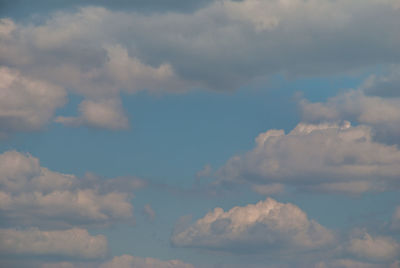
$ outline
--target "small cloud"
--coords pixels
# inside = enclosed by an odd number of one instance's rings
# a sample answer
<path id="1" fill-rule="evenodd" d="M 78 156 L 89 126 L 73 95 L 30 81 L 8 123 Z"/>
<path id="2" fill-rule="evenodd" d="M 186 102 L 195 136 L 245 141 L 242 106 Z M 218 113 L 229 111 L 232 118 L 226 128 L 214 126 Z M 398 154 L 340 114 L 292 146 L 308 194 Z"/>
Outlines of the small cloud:
<path id="1" fill-rule="evenodd" d="M 106 99 L 98 101 L 86 100 L 80 104 L 79 109 L 81 114 L 77 117 L 68 117 L 60 116 L 55 119 L 55 122 L 61 123 L 68 126 L 75 127 L 83 125 L 90 127 L 96 128 L 100 128 L 112 130 L 121 130 L 129 128 L 129 121 L 124 112 L 122 106 L 121 101 L 116 99 Z"/>
<path id="2" fill-rule="evenodd" d="M 146 216 L 148 220 L 153 221 L 154 221 L 155 217 L 156 217 L 156 213 L 155 212 L 151 206 L 150 204 L 146 204 L 143 209 L 143 212 L 145 216 Z"/>
<path id="3" fill-rule="evenodd" d="M 198 178 L 208 177 L 210 176 L 212 172 L 212 168 L 210 164 L 207 164 L 203 167 L 204 168 L 196 173 L 196 178 L 200 179 Z"/>

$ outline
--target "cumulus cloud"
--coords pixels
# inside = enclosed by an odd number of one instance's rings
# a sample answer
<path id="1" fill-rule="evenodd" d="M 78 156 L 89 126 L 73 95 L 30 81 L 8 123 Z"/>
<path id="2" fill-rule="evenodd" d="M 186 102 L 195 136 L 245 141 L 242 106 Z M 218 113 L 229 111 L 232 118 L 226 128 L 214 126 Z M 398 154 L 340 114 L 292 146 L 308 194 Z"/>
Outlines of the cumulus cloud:
<path id="1" fill-rule="evenodd" d="M 398 257 L 400 256 L 400 245 L 393 237 L 369 234 L 365 229 L 355 229 L 349 237 L 337 245 L 336 249 L 331 256 L 316 264 L 314 268 L 382 268 L 386 267 L 395 268 L 399 267 Z"/>
<path id="2" fill-rule="evenodd" d="M 102 184 L 79 179 L 72 175 L 63 174 L 51 171 L 41 166 L 38 159 L 28 154 L 24 154 L 14 151 L 9 151 L 0 155 L 0 216 L 2 225 L 13 225 L 24 226 L 35 225 L 57 227 L 68 227 L 76 225 L 106 225 L 118 221 L 133 221 L 133 207 L 130 202 L 131 194 L 121 190 L 110 180 Z"/>
<path id="3" fill-rule="evenodd" d="M 99 101 L 96 102 L 87 100 L 82 102 L 79 107 L 81 114 L 79 117 L 65 117 L 63 116 L 57 117 L 55 121 L 70 126 L 76 126 L 85 125 L 96 128 L 103 128 L 113 130 L 121 129 L 125 129 L 129 127 L 129 120 L 125 115 L 123 111 L 121 103 L 119 100 L 111 99 Z"/>
<path id="4" fill-rule="evenodd" d="M 374 133 L 377 138 L 386 142 L 393 143 L 399 143 L 398 137 L 400 132 L 400 82 L 399 77 L 400 69 L 397 65 L 390 68 L 386 74 L 380 75 L 373 75 L 366 79 L 362 85 L 357 89 L 351 89 L 336 96 L 329 98 L 324 102 L 310 102 L 304 99 L 300 101 L 299 105 L 302 113 L 303 121 L 316 123 L 318 122 L 348 120 L 359 123 L 369 125 L 374 128 Z"/>
<path id="5" fill-rule="evenodd" d="M 235 207 L 226 212 L 221 208 L 216 208 L 188 227 L 176 229 L 171 238 L 172 244 L 179 247 L 187 247 L 246 253 L 265 252 L 271 251 L 292 252 L 298 252 L 321 248 L 330 244 L 334 239 L 332 232 L 322 226 L 314 220 L 309 220 L 306 214 L 298 207 L 290 203 L 284 204 L 269 198 L 264 201 L 242 207 Z"/>
<path id="6" fill-rule="evenodd" d="M 372 261 L 384 262 L 391 261 L 395 260 L 400 254 L 400 245 L 394 239 L 390 237 L 380 236 L 372 236 L 366 232 L 361 232 L 356 236 L 352 237 L 349 242 L 347 249 L 349 253 L 356 257 L 367 260 Z"/>
<path id="7" fill-rule="evenodd" d="M 400 62 L 400 39 L 397 34 L 400 11 L 397 0 L 364 0 L 362 12 L 358 2 L 341 1 L 283 1 L 279 0 L 269 1 L 252 0 L 238 1 L 225 0 L 212 2 L 188 13 L 178 11 L 141 13 L 127 10 L 121 11 L 91 6 L 68 12 L 55 12 L 35 23 L 17 23 L 10 19 L 1 19 L 0 24 L 0 64 L 15 68 L 35 79 L 59 85 L 85 97 L 90 101 L 109 98 L 116 99 L 121 92 L 134 93 L 141 90 L 153 92 L 181 92 L 193 88 L 206 88 L 218 90 L 227 90 L 237 88 L 257 78 L 279 73 L 299 75 L 331 74 L 379 64 L 386 65 Z M 70 118 L 61 121 L 74 125 L 94 122 L 83 116 L 77 121 Z M 110 124 L 98 124 L 96 126 L 110 128 Z M 372 21 L 370 17 L 379 17 L 380 21 Z"/>
<path id="8" fill-rule="evenodd" d="M 118 256 L 113 258 L 112 260 L 101 265 L 100 268 L 194 268 L 194 266 L 190 264 L 185 263 L 179 260 L 174 260 L 164 261 L 152 258 L 145 258 L 137 257 L 129 255 Z"/>
<path id="9" fill-rule="evenodd" d="M 259 135 L 256 139 L 256 145 L 250 152 L 232 157 L 216 174 L 220 183 L 250 183 L 253 188 L 259 185 L 273 185 L 277 183 L 291 185 L 305 190 L 354 194 L 370 191 L 379 191 L 384 190 L 389 186 L 398 187 L 398 177 L 400 173 L 400 152 L 396 146 L 390 146 L 376 142 L 372 139 L 371 128 L 362 125 L 353 127 L 348 121 L 340 125 L 327 123 L 321 124 L 310 124 L 300 123 L 286 135 L 283 130 L 270 130 Z"/>
<path id="10" fill-rule="evenodd" d="M 377 138 L 389 141 L 394 141 L 400 132 L 400 98 L 395 97 L 391 98 L 385 98 L 378 96 L 372 96 L 366 95 L 364 91 L 359 89 L 360 90 L 352 90 L 334 97 L 330 98 L 325 102 L 315 102 L 313 103 L 303 99 L 300 103 L 300 108 L 302 112 L 303 121 L 315 122 L 349 120 L 360 123 L 369 125 L 373 127 Z"/>
<path id="11" fill-rule="evenodd" d="M 0 254 L 6 254 L 32 256 L 57 256 L 90 259 L 100 258 L 105 256 L 107 252 L 107 239 L 102 235 L 91 236 L 85 229 L 74 228 L 72 229 L 57 231 L 42 231 L 35 228 L 25 230 L 7 229 L 0 229 Z"/>
<path id="12" fill-rule="evenodd" d="M 22 75 L 18 70 L 0 66 L 0 135 L 6 135 L 18 131 L 30 131 L 39 129 L 51 119 L 56 109 L 64 104 L 66 100 L 66 91 L 61 87 L 51 83 Z M 8 30 L 3 24 L 3 28 L 0 27 L 0 35 Z"/>

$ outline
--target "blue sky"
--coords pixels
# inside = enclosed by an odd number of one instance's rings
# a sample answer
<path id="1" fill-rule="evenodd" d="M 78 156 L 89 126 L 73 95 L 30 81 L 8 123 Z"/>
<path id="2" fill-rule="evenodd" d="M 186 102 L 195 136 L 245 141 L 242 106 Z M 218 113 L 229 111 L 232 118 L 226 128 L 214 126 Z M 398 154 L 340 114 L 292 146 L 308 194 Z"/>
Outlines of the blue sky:
<path id="1" fill-rule="evenodd" d="M 397 0 L 339 1 L 266 0 L 165 2 L 161 1 L 50 1 L 42 0 L 33 5 L 25 1 L 0 1 L 0 267 L 158 267 L 210 268 L 215 267 L 309 267 L 322 268 L 387 267 L 400 267 L 400 138 L 400 42 L 398 29 L 400 6 Z"/>

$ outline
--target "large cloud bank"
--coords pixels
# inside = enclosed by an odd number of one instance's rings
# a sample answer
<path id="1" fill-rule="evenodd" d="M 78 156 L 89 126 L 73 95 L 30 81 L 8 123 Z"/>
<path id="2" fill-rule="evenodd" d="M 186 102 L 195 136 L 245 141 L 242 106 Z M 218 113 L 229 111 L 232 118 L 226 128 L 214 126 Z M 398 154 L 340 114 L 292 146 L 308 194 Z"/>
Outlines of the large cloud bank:
<path id="1" fill-rule="evenodd" d="M 212 2 L 188 13 L 175 11 L 141 13 L 127 10 L 123 12 L 91 6 L 68 12 L 56 12 L 39 21 L 22 23 L 5 18 L 0 21 L 0 64 L 34 81 L 43 81 L 36 85 L 34 95 L 40 95 L 41 88 L 48 88 L 47 84 L 65 88 L 86 98 L 80 109 L 81 114 L 76 118 L 61 118 L 56 121 L 70 125 L 84 125 L 112 129 L 127 129 L 126 117 L 119 101 L 120 92 L 133 93 L 143 90 L 154 92 L 180 92 L 195 88 L 207 88 L 217 90 L 229 90 L 245 85 L 257 78 L 279 73 L 298 75 L 332 74 L 380 64 L 387 65 L 400 62 L 400 41 L 397 27 L 400 9 L 397 0 L 373 0 L 363 1 L 361 10 L 359 1 L 325 1 L 321 0 L 305 1 L 300 0 L 290 1 L 277 0 L 269 1 L 250 0 L 240 1 L 225 0 Z M 57 101 L 43 113 L 41 106 L 33 114 L 40 114 L 40 119 L 36 119 L 35 127 L 46 122 L 61 102 Z M 91 116 L 89 109 L 96 106 L 111 115 L 101 121 Z M 13 130 L 28 130 L 32 126 L 25 121 L 14 125 Z M 21 95 L 17 103 L 24 102 L 25 97 Z M 106 105 L 108 99 L 113 99 L 113 104 Z M 13 110 L 17 107 L 11 105 L 7 109 Z M 10 113 L 2 111 L 1 115 Z"/>

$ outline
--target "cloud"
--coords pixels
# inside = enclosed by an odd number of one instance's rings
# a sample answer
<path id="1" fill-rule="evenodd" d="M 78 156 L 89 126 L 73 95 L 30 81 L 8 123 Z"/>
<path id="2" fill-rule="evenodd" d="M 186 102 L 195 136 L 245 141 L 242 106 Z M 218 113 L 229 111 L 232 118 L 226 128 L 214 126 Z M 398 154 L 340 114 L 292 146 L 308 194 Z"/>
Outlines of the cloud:
<path id="1" fill-rule="evenodd" d="M 210 164 L 206 164 L 203 168 L 204 169 L 202 169 L 196 173 L 196 178 L 199 179 L 203 178 L 204 177 L 209 177 L 212 173 L 212 168 Z"/>
<path id="2" fill-rule="evenodd" d="M 199 248 L 224 251 L 247 253 L 264 253 L 268 251 L 293 252 L 302 252 L 314 249 L 319 249 L 332 243 L 334 239 L 333 233 L 313 220 L 309 220 L 306 214 L 298 207 L 290 203 L 284 204 L 269 198 L 264 201 L 242 207 L 235 207 L 226 212 L 221 208 L 216 208 L 188 227 L 176 229 L 171 237 L 171 241 L 174 246 L 182 247 Z"/>
<path id="3" fill-rule="evenodd" d="M 316 264 L 315 263 L 315 268 L 382 268 L 386 267 L 395 268 L 399 267 L 398 257 L 400 256 L 400 244 L 393 238 L 388 236 L 374 235 L 369 234 L 365 229 L 355 229 L 349 237 L 337 244 L 336 250 L 333 251 L 330 258 L 325 258 L 317 257 L 324 260 Z"/>
<path id="4" fill-rule="evenodd" d="M 400 229 L 400 206 L 398 206 L 395 211 L 392 218 L 392 227 L 395 229 Z"/>
<path id="5" fill-rule="evenodd" d="M 14 151 L 8 151 L 0 155 L 0 216 L 2 225 L 23 226 L 37 225 L 62 228 L 78 225 L 108 225 L 120 221 L 133 221 L 133 207 L 130 202 L 132 195 L 124 191 L 118 190 L 118 184 L 121 180 L 117 178 L 116 184 L 111 180 L 101 183 L 93 179 L 91 180 L 79 179 L 75 176 L 54 172 L 40 166 L 39 160 L 28 154 L 24 154 Z M 134 189 L 130 187 L 128 191 Z"/>
<path id="6" fill-rule="evenodd" d="M 270 195 L 282 193 L 284 192 L 284 186 L 283 184 L 275 183 L 274 184 L 260 185 L 253 185 L 251 189 L 257 193 L 264 195 Z"/>
<path id="7" fill-rule="evenodd" d="M 400 70 L 398 66 L 391 67 L 387 73 L 382 75 L 373 75 L 366 79 L 362 85 L 357 89 L 351 89 L 336 96 L 329 98 L 324 102 L 310 102 L 304 99 L 300 101 L 299 105 L 302 115 L 302 119 L 307 122 L 311 122 L 315 123 L 327 121 L 335 121 L 348 120 L 373 127 L 376 138 L 391 143 L 399 143 L 398 137 L 400 132 L 400 83 L 399 76 Z"/>
<path id="8" fill-rule="evenodd" d="M 168 260 L 166 261 L 148 257 L 144 258 L 125 254 L 121 256 L 116 256 L 109 260 L 101 262 L 99 261 L 96 262 L 90 261 L 61 262 L 45 262 L 40 265 L 41 268 L 92 268 L 96 267 L 105 268 L 194 268 L 194 266 L 190 264 L 184 262 L 180 260 Z"/>
<path id="9" fill-rule="evenodd" d="M 49 122 L 53 115 L 56 108 L 63 106 L 66 100 L 66 91 L 61 87 L 51 83 L 22 75 L 18 70 L 0 66 L 0 135 L 4 136 L 19 131 L 28 131 L 37 130 Z M 3 25 L 0 29 L 0 35 L 9 30 Z"/>
<path id="10" fill-rule="evenodd" d="M 150 221 L 153 221 L 155 219 L 156 215 L 155 211 L 153 209 L 150 204 L 146 204 L 143 209 L 143 212 Z"/>
<path id="11" fill-rule="evenodd" d="M 144 89 L 155 93 L 172 92 L 183 92 L 195 88 L 204 88 L 216 90 L 232 90 L 247 84 L 259 78 L 277 74 L 300 75 L 315 75 L 341 73 L 365 67 L 398 63 L 400 59 L 400 39 L 396 33 L 399 16 L 398 0 L 364 0 L 362 12 L 357 2 L 316 0 L 312 1 L 266 1 L 252 0 L 236 1 L 225 0 L 210 2 L 188 13 L 177 10 L 166 12 L 139 12 L 135 9 L 113 10 L 98 6 L 87 6 L 67 12 L 54 12 L 34 22 L 19 23 L 9 19 L 1 19 L 0 24 L 0 64 L 17 69 L 23 74 L 36 80 L 54 84 L 85 97 L 88 103 L 84 102 L 83 106 L 103 100 L 118 99 L 121 93 L 135 93 Z M 59 120 L 71 125 L 94 124 L 98 127 L 125 129 L 126 123 L 123 114 L 109 108 L 120 120 L 117 127 L 97 120 L 89 120 L 83 111 L 79 118 L 60 117 Z M 380 21 L 372 21 L 370 17 L 379 17 Z"/>
<path id="12" fill-rule="evenodd" d="M 0 253 L 23 256 L 57 256 L 90 259 L 101 258 L 105 256 L 107 252 L 107 239 L 102 235 L 92 236 L 84 229 L 75 228 L 61 231 L 42 231 L 36 228 L 26 229 L 28 230 L 4 229 L 0 229 Z"/>
<path id="13" fill-rule="evenodd" d="M 333 120 L 337 120 L 346 119 L 355 121 L 366 124 L 378 125 L 381 123 L 395 123 L 400 121 L 399 111 L 400 111 L 400 98 L 393 98 L 387 99 L 374 96 L 366 96 L 362 90 L 352 90 L 341 95 L 331 98 L 325 103 L 310 103 L 306 101 L 301 102 L 301 106 L 304 118 L 312 121 Z"/>
<path id="14" fill-rule="evenodd" d="M 396 146 L 390 146 L 376 142 L 372 138 L 370 127 L 361 125 L 353 127 L 348 121 L 340 125 L 327 123 L 319 124 L 310 124 L 300 123 L 286 135 L 283 130 L 272 130 L 259 134 L 256 140 L 256 146 L 245 154 L 232 157 L 216 174 L 219 183 L 250 183 L 255 190 L 260 185 L 269 185 L 280 184 L 291 185 L 299 189 L 311 191 L 334 192 L 356 194 L 368 191 L 381 191 L 389 188 L 398 187 L 398 177 L 400 173 L 400 152 Z"/>
<path id="15" fill-rule="evenodd" d="M 163 261 L 157 259 L 151 258 L 145 258 L 137 257 L 129 255 L 118 256 L 113 258 L 112 260 L 101 265 L 100 268 L 194 268 L 194 266 L 190 264 L 185 263 L 179 260 L 175 260 Z"/>
<path id="16" fill-rule="evenodd" d="M 349 259 L 339 259 L 337 260 L 325 262 L 321 262 L 316 265 L 315 264 L 315 268 L 384 268 L 388 267 L 387 264 L 383 264 L 369 263 L 357 261 Z M 390 268 L 396 268 L 398 267 L 390 265 Z"/>
<path id="17" fill-rule="evenodd" d="M 372 236 L 366 232 L 362 232 L 356 236 L 351 238 L 347 248 L 348 252 L 354 256 L 365 260 L 383 262 L 393 261 L 400 256 L 400 245 L 394 239 L 390 237 L 380 236 Z"/>
<path id="18" fill-rule="evenodd" d="M 110 99 L 99 101 L 98 102 L 92 101 L 87 100 L 82 102 L 79 107 L 81 114 L 79 117 L 65 117 L 63 116 L 57 117 L 55 121 L 70 126 L 77 126 L 84 125 L 96 128 L 103 128 L 112 130 L 125 129 L 129 127 L 129 120 L 124 114 L 120 100 Z"/>
<path id="19" fill-rule="evenodd" d="M 361 88 L 365 93 L 366 95 L 375 96 L 386 97 L 384 98 L 400 97 L 400 66 L 396 65 L 391 67 L 388 73 L 381 75 L 371 75 L 364 83 Z"/>

